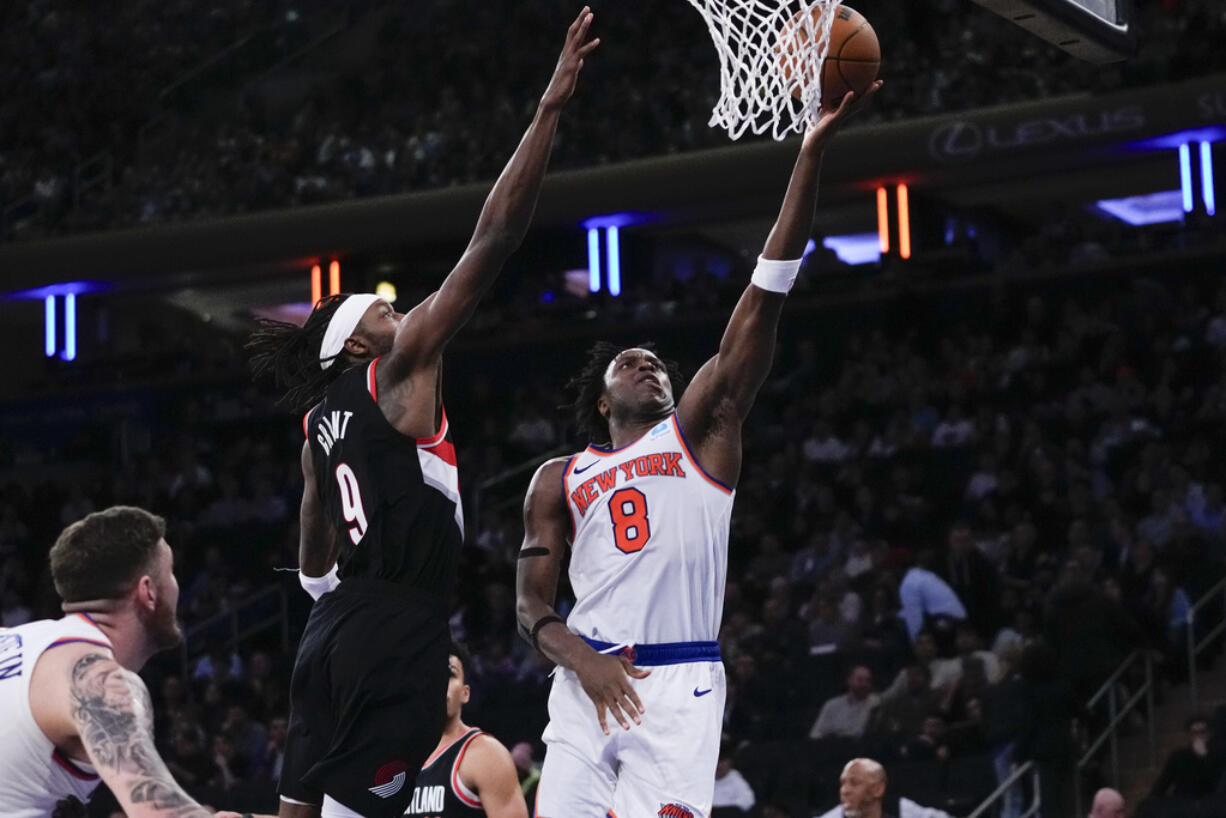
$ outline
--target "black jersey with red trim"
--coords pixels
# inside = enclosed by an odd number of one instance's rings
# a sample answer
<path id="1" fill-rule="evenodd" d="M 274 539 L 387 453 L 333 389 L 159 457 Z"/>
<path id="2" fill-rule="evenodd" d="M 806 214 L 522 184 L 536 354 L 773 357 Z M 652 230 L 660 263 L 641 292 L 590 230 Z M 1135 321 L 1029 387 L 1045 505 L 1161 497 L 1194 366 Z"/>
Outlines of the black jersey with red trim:
<path id="1" fill-rule="evenodd" d="M 469 746 L 483 732 L 477 728 L 471 728 L 460 737 L 428 759 L 417 777 L 412 799 L 404 815 L 409 816 L 423 816 L 427 818 L 471 818 L 483 809 L 479 797 L 465 786 L 459 776 L 460 765 Z"/>
<path id="2" fill-rule="evenodd" d="M 335 529 L 340 545 L 338 562 L 341 581 L 351 578 L 377 579 L 444 594 L 454 582 L 464 525 L 454 447 L 445 410 L 438 432 L 430 438 L 414 439 L 403 435 L 392 426 L 377 404 L 376 361 L 349 369 L 329 387 L 322 402 L 307 413 L 303 425 L 311 450 L 317 488 L 327 522 Z"/>

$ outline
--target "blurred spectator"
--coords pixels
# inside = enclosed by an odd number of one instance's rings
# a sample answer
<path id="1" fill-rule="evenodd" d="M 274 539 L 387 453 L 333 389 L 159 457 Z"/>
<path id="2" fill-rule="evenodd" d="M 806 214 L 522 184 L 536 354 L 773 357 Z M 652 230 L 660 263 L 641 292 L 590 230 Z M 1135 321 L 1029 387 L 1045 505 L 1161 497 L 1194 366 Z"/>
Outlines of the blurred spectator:
<path id="1" fill-rule="evenodd" d="M 726 738 L 721 742 L 715 776 L 714 796 L 712 803 L 713 810 L 724 808 L 732 808 L 720 814 L 731 815 L 738 813 L 744 815 L 749 814 L 756 804 L 752 788 L 739 771 L 734 768 L 734 748 L 730 740 Z"/>
<path id="2" fill-rule="evenodd" d="M 518 778 L 526 803 L 531 805 L 535 804 L 535 791 L 540 778 L 541 770 L 540 765 L 535 761 L 532 744 L 526 742 L 519 742 L 511 750 L 511 756 L 517 770 Z"/>
<path id="3" fill-rule="evenodd" d="M 858 738 L 865 733 L 870 717 L 880 702 L 879 696 L 873 692 L 872 672 L 867 666 L 858 665 L 852 667 L 846 678 L 847 693 L 831 699 L 824 703 L 816 720 L 809 732 L 809 738 L 816 739 L 831 736 L 838 736 Z"/>
<path id="4" fill-rule="evenodd" d="M 1195 715 L 1186 722 L 1188 742 L 1187 746 L 1174 749 L 1169 754 L 1150 792 L 1150 798 L 1177 798 L 1199 800 L 1214 792 L 1222 778 L 1222 762 L 1210 754 L 1209 745 L 1211 738 L 1210 721 Z"/>
<path id="5" fill-rule="evenodd" d="M 927 568 L 931 561 L 931 554 L 922 554 L 917 564 L 908 569 L 899 588 L 901 615 L 913 640 L 917 637 L 921 629 L 930 629 L 935 634 L 948 634 L 951 644 L 954 624 L 967 618 L 967 610 L 952 588 L 940 577 Z"/>
<path id="6" fill-rule="evenodd" d="M 926 664 L 918 663 L 904 669 L 905 685 L 901 691 L 888 691 L 882 695 L 881 704 L 876 713 L 876 729 L 891 733 L 915 734 L 921 731 L 925 717 L 940 706 L 943 696 L 931 686 L 931 674 Z"/>
<path id="7" fill-rule="evenodd" d="M 1116 790 L 1109 788 L 1102 788 L 1095 793 L 1088 818 L 1126 818 L 1126 802 L 1122 795 Z"/>

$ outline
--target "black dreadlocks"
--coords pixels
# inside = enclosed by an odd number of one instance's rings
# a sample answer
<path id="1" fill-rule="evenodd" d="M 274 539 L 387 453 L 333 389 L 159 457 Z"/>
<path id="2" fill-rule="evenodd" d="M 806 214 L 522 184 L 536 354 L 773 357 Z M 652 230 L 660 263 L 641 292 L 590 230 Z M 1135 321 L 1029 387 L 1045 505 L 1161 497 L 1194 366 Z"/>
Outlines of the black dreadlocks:
<path id="1" fill-rule="evenodd" d="M 585 365 L 566 385 L 566 389 L 575 395 L 573 402 L 563 407 L 571 411 L 579 437 L 595 445 L 608 445 L 612 442 L 607 419 L 599 412 L 597 404 L 605 388 L 604 377 L 610 363 L 625 349 L 632 348 L 601 341 L 590 347 Z M 685 386 L 685 379 L 677 363 L 670 360 L 662 360 L 672 385 L 674 400 L 678 403 Z M 641 343 L 633 346 L 655 352 L 654 343 Z"/>
<path id="2" fill-rule="evenodd" d="M 344 352 L 338 354 L 336 364 L 326 369 L 321 369 L 319 354 L 323 339 L 333 315 L 350 294 L 345 293 L 320 298 L 303 326 L 264 318 L 258 319 L 259 328 L 250 335 L 244 347 L 251 352 L 250 364 L 255 380 L 268 379 L 286 392 L 278 402 L 296 411 L 304 411 L 322 400 L 328 386 L 349 367 Z"/>

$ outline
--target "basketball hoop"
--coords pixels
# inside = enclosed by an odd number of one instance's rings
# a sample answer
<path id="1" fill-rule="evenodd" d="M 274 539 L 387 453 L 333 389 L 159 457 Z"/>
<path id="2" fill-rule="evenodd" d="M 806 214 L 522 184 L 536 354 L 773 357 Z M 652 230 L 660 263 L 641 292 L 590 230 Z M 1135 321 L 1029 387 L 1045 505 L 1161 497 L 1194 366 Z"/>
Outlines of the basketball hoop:
<path id="1" fill-rule="evenodd" d="M 802 133 L 816 122 L 820 113 L 822 63 L 829 48 L 830 34 L 839 0 L 688 0 L 704 18 L 719 55 L 722 92 L 708 125 L 725 129 L 734 141 L 748 130 L 760 135 L 769 132 L 776 141 L 793 132 Z"/>

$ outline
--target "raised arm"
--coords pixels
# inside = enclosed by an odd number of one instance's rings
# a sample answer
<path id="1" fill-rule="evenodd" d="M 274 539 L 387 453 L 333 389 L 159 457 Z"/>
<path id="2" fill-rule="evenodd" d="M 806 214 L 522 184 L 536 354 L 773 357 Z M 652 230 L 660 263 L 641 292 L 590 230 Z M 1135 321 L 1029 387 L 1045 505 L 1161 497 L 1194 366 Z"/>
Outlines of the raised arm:
<path id="1" fill-rule="evenodd" d="M 107 654 L 95 650 L 84 653 L 71 665 L 70 688 L 71 719 L 90 760 L 129 818 L 208 818 L 209 812 L 186 794 L 173 778 L 157 751 L 153 736 L 153 711 L 151 697 L 139 676 L 123 668 Z"/>
<path id="2" fill-rule="evenodd" d="M 551 80 L 539 104 L 534 119 L 487 198 L 466 251 L 436 293 L 428 297 L 401 321 L 393 350 L 383 365 L 403 377 L 415 369 L 433 364 L 452 337 L 466 323 L 512 253 L 519 247 L 531 223 L 562 110 L 573 93 L 586 56 L 599 45 L 599 39 L 586 41 L 593 15 L 586 6 L 569 28 L 564 45 Z"/>
<path id="3" fill-rule="evenodd" d="M 705 468 L 723 483 L 734 485 L 740 470 L 740 428 L 770 370 L 774 354 L 776 332 L 786 294 L 790 288 L 812 231 L 823 152 L 827 143 L 844 120 L 877 91 L 881 84 L 879 80 L 860 98 L 850 91 L 836 110 L 823 112 L 818 122 L 804 137 L 777 220 L 767 238 L 757 270 L 734 310 L 715 356 L 700 369 L 677 407 L 681 423 Z"/>
<path id="4" fill-rule="evenodd" d="M 574 671 L 596 708 L 598 722 L 605 734 L 609 734 L 605 712 L 611 712 L 623 729 L 630 729 L 630 719 L 639 724 L 643 707 L 630 682 L 630 678 L 643 678 L 651 672 L 636 668 L 621 655 L 601 655 L 567 628 L 554 606 L 562 562 L 570 539 L 571 523 L 563 487 L 563 475 L 568 461 L 563 457 L 546 462 L 535 474 L 525 499 L 524 514 L 525 539 L 518 557 L 517 580 L 517 616 L 521 634 L 549 659 L 567 670 Z"/>

